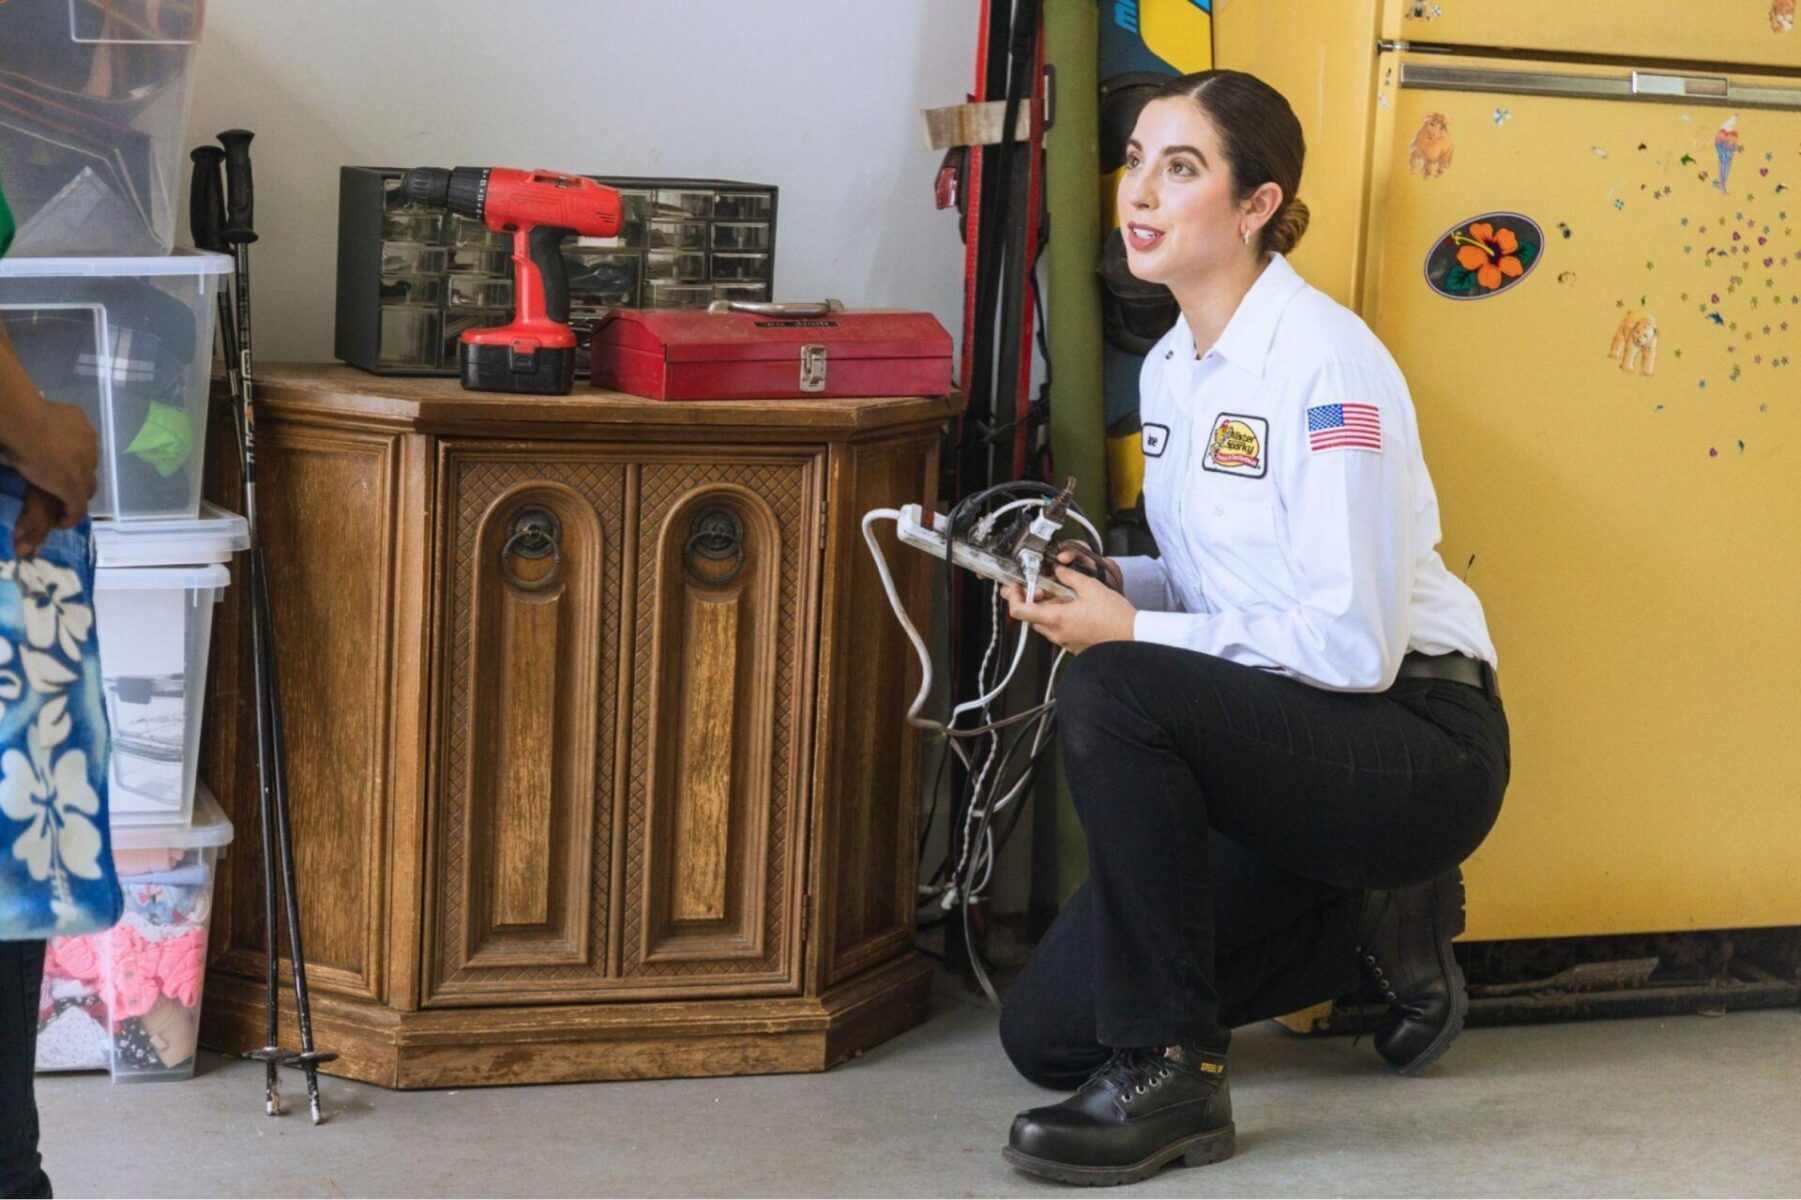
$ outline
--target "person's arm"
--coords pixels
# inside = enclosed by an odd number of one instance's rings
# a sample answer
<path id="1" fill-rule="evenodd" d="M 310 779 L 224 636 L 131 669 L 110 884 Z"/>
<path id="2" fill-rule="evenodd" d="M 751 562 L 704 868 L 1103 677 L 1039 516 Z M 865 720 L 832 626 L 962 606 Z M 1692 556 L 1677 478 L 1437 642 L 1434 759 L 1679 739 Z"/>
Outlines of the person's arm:
<path id="1" fill-rule="evenodd" d="M 1285 554 L 1293 575 L 1297 604 L 1285 610 L 1228 610 L 1205 614 L 1139 612 L 1134 619 L 1134 638 L 1195 649 L 1247 665 L 1284 670 L 1325 689 L 1378 692 L 1392 684 L 1407 647 L 1414 553 L 1406 388 L 1391 365 L 1370 361 L 1326 363 L 1309 377 L 1272 425 L 1272 465 L 1287 526 Z M 1381 449 L 1311 446 L 1307 408 L 1342 403 L 1372 404 L 1379 412 Z"/>
<path id="2" fill-rule="evenodd" d="M 47 401 L 25 371 L 4 328 L 0 324 L 0 455 L 34 487 L 29 491 L 14 530 L 14 552 L 22 558 L 32 555 L 52 528 L 73 526 L 84 519 L 97 482 L 97 438 L 85 414 L 75 406 Z"/>
<path id="3" fill-rule="evenodd" d="M 16 439 L 18 431 L 36 422 L 45 401 L 25 371 L 9 338 L 4 323 L 0 323 L 0 447 L 6 446 Z"/>

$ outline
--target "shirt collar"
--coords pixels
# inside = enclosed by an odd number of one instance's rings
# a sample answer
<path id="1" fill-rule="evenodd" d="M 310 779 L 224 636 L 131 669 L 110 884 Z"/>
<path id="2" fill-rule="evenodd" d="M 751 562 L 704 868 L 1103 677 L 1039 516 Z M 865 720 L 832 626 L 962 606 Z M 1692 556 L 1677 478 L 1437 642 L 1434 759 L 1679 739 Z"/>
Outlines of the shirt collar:
<path id="1" fill-rule="evenodd" d="M 1305 282 L 1281 253 L 1272 253 L 1269 263 L 1242 300 L 1212 349 L 1226 359 L 1257 377 L 1261 377 L 1279 320 L 1290 300 L 1305 286 Z M 1192 333 L 1182 317 L 1180 337 L 1189 360 L 1194 360 L 1195 348 Z"/>

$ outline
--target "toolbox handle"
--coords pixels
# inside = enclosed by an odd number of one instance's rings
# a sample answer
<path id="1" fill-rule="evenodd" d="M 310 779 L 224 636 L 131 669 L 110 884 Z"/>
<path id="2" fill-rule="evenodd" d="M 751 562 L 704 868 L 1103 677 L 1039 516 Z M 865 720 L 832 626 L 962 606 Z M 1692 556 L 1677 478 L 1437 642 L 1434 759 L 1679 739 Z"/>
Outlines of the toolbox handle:
<path id="1" fill-rule="evenodd" d="M 726 300 L 713 300 L 706 309 L 710 313 L 742 312 L 775 317 L 810 317 L 827 316 L 845 311 L 843 303 L 835 299 L 807 302 L 759 302 Z"/>

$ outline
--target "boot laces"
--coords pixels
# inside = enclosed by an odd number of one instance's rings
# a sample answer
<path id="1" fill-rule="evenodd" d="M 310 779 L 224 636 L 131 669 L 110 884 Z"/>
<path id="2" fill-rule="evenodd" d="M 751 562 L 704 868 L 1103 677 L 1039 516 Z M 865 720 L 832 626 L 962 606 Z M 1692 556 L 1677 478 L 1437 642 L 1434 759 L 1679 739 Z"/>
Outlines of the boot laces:
<path id="1" fill-rule="evenodd" d="M 1390 1012 L 1416 1019 L 1423 1017 L 1425 1010 L 1417 1003 L 1410 1003 L 1398 995 L 1372 945 L 1391 904 L 1393 891 L 1384 891 L 1373 918 L 1356 950 L 1360 975 L 1359 998 L 1354 1044 L 1360 1039 L 1363 1031 L 1364 1000 L 1380 1001 Z"/>
<path id="2" fill-rule="evenodd" d="M 1393 903 L 1393 889 L 1382 889 L 1375 911 L 1366 921 L 1355 948 L 1358 970 L 1358 998 L 1353 1043 L 1357 1044 L 1365 1032 L 1366 1000 L 1376 1000 L 1392 1011 L 1405 1011 L 1374 952 L 1373 944 Z"/>
<path id="3" fill-rule="evenodd" d="M 1099 1083 L 1108 1085 L 1122 1096 L 1145 1094 L 1171 1077 L 1173 1070 L 1164 1050 L 1159 1047 L 1118 1049 L 1090 1080 L 1090 1084 Z"/>

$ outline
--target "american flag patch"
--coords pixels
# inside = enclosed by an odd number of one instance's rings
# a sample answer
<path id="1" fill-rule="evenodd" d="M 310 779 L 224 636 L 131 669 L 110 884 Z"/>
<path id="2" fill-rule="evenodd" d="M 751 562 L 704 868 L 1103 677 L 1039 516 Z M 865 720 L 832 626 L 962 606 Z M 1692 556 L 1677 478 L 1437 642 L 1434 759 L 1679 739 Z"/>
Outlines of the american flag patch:
<path id="1" fill-rule="evenodd" d="M 1380 415 L 1377 407 L 1369 404 L 1341 403 L 1307 407 L 1306 412 L 1310 451 L 1315 452 L 1348 448 L 1380 451 L 1382 447 Z"/>

